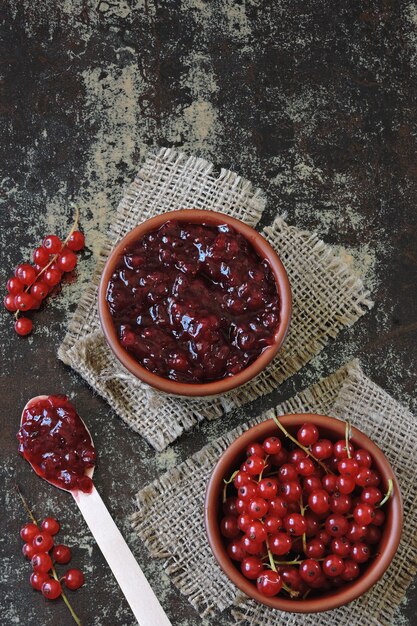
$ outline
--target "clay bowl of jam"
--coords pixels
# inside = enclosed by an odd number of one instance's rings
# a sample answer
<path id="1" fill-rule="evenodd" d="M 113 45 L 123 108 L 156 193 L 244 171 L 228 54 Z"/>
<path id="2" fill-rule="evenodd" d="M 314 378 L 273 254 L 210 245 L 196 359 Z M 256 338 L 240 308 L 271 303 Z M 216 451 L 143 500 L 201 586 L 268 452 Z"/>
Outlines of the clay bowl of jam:
<path id="1" fill-rule="evenodd" d="M 205 501 L 205 523 L 209 544 L 219 565 L 232 582 L 248 596 L 261 603 L 281 611 L 305 613 L 328 611 L 349 603 L 363 594 L 382 577 L 396 553 L 401 535 L 403 512 L 399 486 L 388 460 L 376 444 L 356 428 L 346 431 L 346 423 L 331 417 L 313 414 L 294 414 L 279 416 L 280 429 L 274 419 L 267 420 L 247 430 L 226 449 L 215 466 L 207 487 Z M 348 436 L 349 452 L 345 442 Z"/>
<path id="2" fill-rule="evenodd" d="M 288 330 L 291 314 L 291 290 L 285 269 L 277 254 L 262 236 L 246 224 L 222 213 L 192 209 L 164 213 L 139 225 L 124 237 L 111 253 L 104 268 L 99 288 L 99 311 L 102 328 L 109 346 L 123 365 L 140 380 L 166 393 L 187 396 L 209 396 L 224 393 L 245 383 L 261 372 L 274 357 L 282 345 Z"/>

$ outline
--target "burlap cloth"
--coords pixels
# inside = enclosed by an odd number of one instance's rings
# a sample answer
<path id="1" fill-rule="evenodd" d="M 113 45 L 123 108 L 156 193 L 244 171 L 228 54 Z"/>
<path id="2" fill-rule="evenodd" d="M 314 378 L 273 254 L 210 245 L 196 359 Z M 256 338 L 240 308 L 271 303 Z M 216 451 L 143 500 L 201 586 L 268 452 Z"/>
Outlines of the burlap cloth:
<path id="1" fill-rule="evenodd" d="M 275 408 L 260 415 L 211 443 L 180 465 L 137 493 L 138 511 L 131 517 L 134 528 L 153 556 L 164 558 L 164 567 L 173 582 L 201 615 L 209 616 L 211 624 L 216 624 L 216 614 L 230 606 L 236 623 L 254 626 L 299 625 L 324 626 L 351 626 L 390 625 L 393 614 L 417 570 L 417 538 L 416 534 L 417 484 L 416 454 L 417 446 L 417 421 L 410 412 L 364 375 L 358 363 L 354 361 Z M 402 538 L 397 554 L 383 578 L 365 595 L 346 606 L 327 613 L 304 615 L 279 612 L 257 603 L 237 591 L 220 569 L 210 550 L 204 530 L 203 509 L 205 490 L 209 476 L 219 456 L 232 441 L 247 428 L 270 417 L 274 413 L 281 414 L 296 412 L 312 412 L 333 415 L 344 419 L 348 418 L 382 448 L 392 465 L 400 484 L 404 507 L 404 526 Z"/>
<path id="2" fill-rule="evenodd" d="M 218 418 L 225 411 L 242 405 L 276 388 L 279 384 L 298 370 L 323 348 L 330 338 L 334 338 L 343 327 L 353 324 L 372 304 L 360 278 L 334 251 L 314 234 L 290 226 L 280 217 L 262 231 L 281 257 L 288 273 L 293 295 L 293 316 L 290 331 L 284 346 L 272 364 L 253 381 L 219 398 L 191 400 L 166 395 L 153 391 L 130 374 L 113 355 L 106 343 L 100 329 L 97 308 L 98 283 L 107 256 L 118 240 L 139 223 L 161 212 L 183 208 L 197 208 L 222 211 L 242 220 L 255 228 L 266 204 L 259 190 L 254 190 L 249 182 L 232 172 L 223 170 L 216 177 L 211 163 L 168 149 L 162 149 L 159 154 L 148 158 L 119 205 L 95 273 L 70 323 L 67 334 L 58 352 L 59 357 L 78 372 L 134 430 L 147 439 L 150 444 L 160 451 L 201 420 Z"/>

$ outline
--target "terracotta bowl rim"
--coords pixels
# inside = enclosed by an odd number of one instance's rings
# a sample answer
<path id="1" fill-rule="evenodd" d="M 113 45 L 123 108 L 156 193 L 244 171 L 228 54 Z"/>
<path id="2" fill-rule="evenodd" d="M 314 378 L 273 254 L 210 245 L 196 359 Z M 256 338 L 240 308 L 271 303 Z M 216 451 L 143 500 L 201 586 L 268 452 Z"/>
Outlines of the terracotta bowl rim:
<path id="1" fill-rule="evenodd" d="M 286 612 L 311 613 L 331 610 L 349 603 L 369 590 L 383 575 L 394 557 L 401 538 L 403 515 L 403 509 L 399 485 L 388 460 L 378 446 L 361 431 L 353 426 L 351 440 L 356 445 L 371 452 L 374 464 L 381 473 L 385 492 L 388 480 L 392 478 L 394 487 L 393 495 L 385 507 L 386 518 L 379 547 L 381 551 L 359 578 L 339 589 L 329 592 L 318 598 L 299 600 L 278 596 L 267 598 L 259 593 L 252 581 L 246 579 L 227 554 L 219 528 L 218 517 L 220 500 L 224 477 L 236 467 L 237 459 L 242 456 L 245 448 L 250 441 L 256 441 L 274 433 L 280 433 L 272 417 L 247 430 L 232 443 L 219 458 L 208 481 L 205 498 L 204 516 L 206 532 L 211 549 L 220 567 L 232 582 L 244 593 L 255 600 L 270 607 Z M 308 413 L 296 413 L 278 416 L 285 428 L 298 427 L 305 422 L 313 422 L 320 428 L 331 430 L 339 438 L 344 438 L 345 422 L 330 416 Z"/>
<path id="2" fill-rule="evenodd" d="M 112 250 L 106 262 L 101 276 L 98 293 L 98 304 L 101 326 L 108 344 L 115 355 L 125 368 L 136 377 L 152 387 L 169 394 L 199 397 L 217 395 L 228 391 L 244 384 L 259 374 L 273 359 L 284 342 L 288 332 L 292 310 L 292 300 L 290 284 L 284 267 L 278 255 L 264 237 L 250 226 L 235 218 L 220 212 L 196 209 L 180 209 L 160 214 L 143 222 L 131 230 Z M 269 347 L 251 364 L 236 375 L 213 382 L 198 384 L 183 383 L 167 379 L 150 372 L 142 366 L 123 348 L 118 339 L 106 301 L 107 285 L 114 268 L 124 248 L 140 236 L 160 226 L 170 219 L 199 223 L 203 222 L 216 224 L 225 223 L 231 226 L 248 239 L 260 256 L 267 259 L 275 278 L 280 299 L 280 324 L 275 334 L 274 343 Z"/>

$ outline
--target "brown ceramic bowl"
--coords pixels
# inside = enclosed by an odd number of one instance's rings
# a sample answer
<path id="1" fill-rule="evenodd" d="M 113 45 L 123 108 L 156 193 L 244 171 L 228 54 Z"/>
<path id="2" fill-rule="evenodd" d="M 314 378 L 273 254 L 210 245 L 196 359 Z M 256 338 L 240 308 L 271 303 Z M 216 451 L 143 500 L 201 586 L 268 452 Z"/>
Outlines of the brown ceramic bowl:
<path id="1" fill-rule="evenodd" d="M 260 441 L 269 436 L 278 434 L 282 441 L 285 437 L 271 418 L 246 431 L 227 448 L 215 466 L 207 487 L 205 502 L 205 524 L 209 542 L 214 555 L 223 571 L 236 586 L 248 596 L 263 604 L 282 611 L 305 613 L 320 612 L 330 610 L 346 604 L 362 595 L 381 578 L 395 555 L 401 536 L 403 512 L 399 485 L 388 461 L 380 449 L 364 434 L 353 427 L 351 439 L 354 446 L 366 449 L 372 455 L 374 467 L 378 469 L 382 477 L 381 491 L 387 491 L 389 478 L 393 481 L 394 488 L 393 495 L 384 507 L 386 518 L 382 531 L 381 541 L 377 547 L 378 555 L 372 559 L 362 574 L 354 581 L 340 588 L 324 593 L 319 597 L 300 599 L 291 599 L 282 595 L 269 598 L 261 594 L 254 583 L 243 576 L 234 561 L 228 556 L 219 527 L 223 482 L 245 459 L 245 449 L 251 441 Z M 292 436 L 304 422 L 313 422 L 320 429 L 320 436 L 334 441 L 345 438 L 345 422 L 326 416 L 311 414 L 291 414 L 278 418 Z"/>
<path id="2" fill-rule="evenodd" d="M 224 393 L 247 382 L 261 372 L 275 356 L 285 339 L 290 321 L 292 306 L 291 289 L 285 269 L 277 254 L 266 240 L 257 232 L 249 226 L 240 221 L 222 213 L 193 209 L 186 209 L 164 213 L 148 220 L 138 226 L 128 233 L 111 252 L 103 271 L 99 288 L 99 313 L 103 331 L 109 345 L 116 356 L 127 369 L 138 378 L 153 387 L 167 393 L 185 396 L 206 396 Z M 120 344 L 106 300 L 107 286 L 116 265 L 125 248 L 148 232 L 158 228 L 171 218 L 181 222 L 215 224 L 228 224 L 248 240 L 261 258 L 267 259 L 276 281 L 281 304 L 280 313 L 280 323 L 276 331 L 273 344 L 266 349 L 254 362 L 236 375 L 213 382 L 198 384 L 182 383 L 158 376 L 140 365 Z"/>

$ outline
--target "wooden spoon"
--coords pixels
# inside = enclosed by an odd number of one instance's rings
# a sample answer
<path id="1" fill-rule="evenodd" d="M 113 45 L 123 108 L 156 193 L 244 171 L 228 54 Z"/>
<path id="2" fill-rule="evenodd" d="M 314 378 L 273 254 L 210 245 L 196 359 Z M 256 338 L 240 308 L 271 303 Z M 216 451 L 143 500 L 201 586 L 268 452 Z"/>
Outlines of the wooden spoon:
<path id="1" fill-rule="evenodd" d="M 82 514 L 91 532 L 100 548 L 136 618 L 141 626 L 172 626 L 140 567 L 121 534 L 94 485 L 91 493 L 85 493 L 79 490 L 70 491 Z M 45 394 L 30 399 L 22 411 L 21 425 L 24 411 L 35 403 L 48 398 Z M 37 467 L 29 462 L 35 472 L 52 485 L 62 489 L 54 482 L 49 480 L 42 475 Z M 92 478 L 95 467 L 86 470 L 86 475 Z M 91 434 L 83 421 L 83 423 L 91 439 L 91 445 L 93 445 Z"/>

